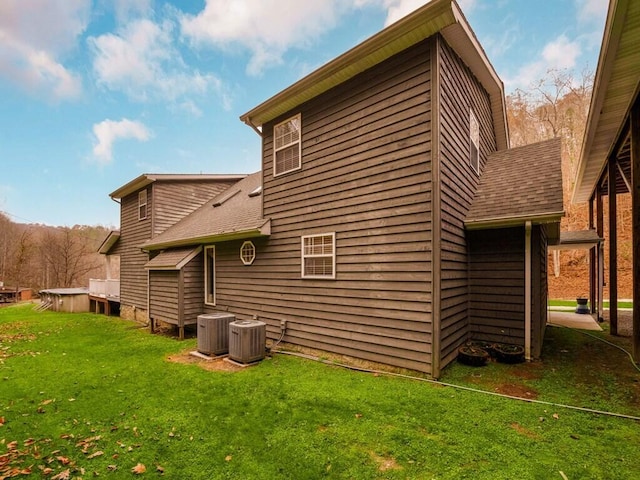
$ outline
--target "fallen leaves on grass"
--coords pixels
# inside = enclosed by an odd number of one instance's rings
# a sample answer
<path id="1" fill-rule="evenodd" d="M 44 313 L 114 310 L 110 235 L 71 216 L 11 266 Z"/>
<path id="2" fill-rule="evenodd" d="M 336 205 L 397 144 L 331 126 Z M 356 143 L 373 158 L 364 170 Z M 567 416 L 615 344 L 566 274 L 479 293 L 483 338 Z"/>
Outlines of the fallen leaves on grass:
<path id="1" fill-rule="evenodd" d="M 52 477 L 51 480 L 69 480 L 71 474 L 70 469 L 67 469 L 63 471 Z"/>
<path id="2" fill-rule="evenodd" d="M 4 416 L 0 416 L 0 426 L 3 426 L 5 423 L 5 418 Z"/>
<path id="3" fill-rule="evenodd" d="M 140 463 L 139 463 L 134 467 L 132 469 L 132 473 L 138 475 L 142 474 L 146 472 L 146 467 L 144 464 Z"/>

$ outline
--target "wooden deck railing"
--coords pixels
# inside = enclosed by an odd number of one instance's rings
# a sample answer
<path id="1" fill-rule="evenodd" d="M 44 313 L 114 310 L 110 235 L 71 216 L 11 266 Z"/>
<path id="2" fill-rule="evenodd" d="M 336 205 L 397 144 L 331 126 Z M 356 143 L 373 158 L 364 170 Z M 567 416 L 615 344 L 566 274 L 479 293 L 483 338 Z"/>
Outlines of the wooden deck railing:
<path id="1" fill-rule="evenodd" d="M 120 280 L 110 279 L 90 279 L 89 291 L 89 295 L 91 296 L 107 298 L 119 298 L 120 294 Z"/>

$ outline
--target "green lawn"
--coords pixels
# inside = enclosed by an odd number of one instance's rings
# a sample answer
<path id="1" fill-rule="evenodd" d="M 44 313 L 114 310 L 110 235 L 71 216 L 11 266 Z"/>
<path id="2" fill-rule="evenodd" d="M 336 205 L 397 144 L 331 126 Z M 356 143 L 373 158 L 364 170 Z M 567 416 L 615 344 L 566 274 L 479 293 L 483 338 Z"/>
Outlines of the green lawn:
<path id="1" fill-rule="evenodd" d="M 547 302 L 549 306 L 565 306 L 576 307 L 576 299 L 569 300 L 557 299 L 551 299 Z M 617 301 L 618 308 L 623 309 L 629 309 L 633 308 L 633 303 L 628 301 Z M 603 301 L 603 308 L 608 309 L 610 305 L 610 301 Z"/>
<path id="2" fill-rule="evenodd" d="M 195 346 L 195 338 L 180 342 L 167 336 L 151 335 L 130 322 L 91 314 L 34 313 L 27 306 L 0 308 L 0 479 L 11 472 L 25 472 L 17 478 L 133 478 L 136 465 L 145 465 L 141 477 L 181 479 L 374 479 L 563 479 L 619 479 L 640 478 L 638 455 L 640 425 L 638 421 L 501 398 L 408 379 L 357 372 L 281 354 L 238 372 L 208 371 L 197 365 L 168 362 L 167 357 Z M 442 381 L 551 401 L 634 415 L 640 414 L 640 376 L 622 352 L 576 332 L 548 327 L 544 362 L 510 366 L 495 363 L 479 369 L 454 364 L 446 369 Z"/>

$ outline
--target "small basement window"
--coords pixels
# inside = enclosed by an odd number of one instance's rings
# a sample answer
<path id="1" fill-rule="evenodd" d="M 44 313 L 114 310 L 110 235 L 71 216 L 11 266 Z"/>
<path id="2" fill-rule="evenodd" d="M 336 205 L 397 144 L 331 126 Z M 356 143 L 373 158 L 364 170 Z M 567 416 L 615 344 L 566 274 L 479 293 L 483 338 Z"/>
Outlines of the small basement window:
<path id="1" fill-rule="evenodd" d="M 276 176 L 301 168 L 301 115 L 299 114 L 281 123 L 274 126 L 274 167 L 273 174 Z"/>
<path id="2" fill-rule="evenodd" d="M 471 109 L 470 112 L 470 121 L 469 119 L 470 127 L 470 164 L 476 173 L 479 173 L 479 149 L 480 141 L 479 128 L 479 124 L 475 115 Z"/>
<path id="3" fill-rule="evenodd" d="M 255 259 L 256 253 L 254 244 L 250 241 L 245 241 L 242 245 L 240 249 L 240 257 L 244 265 L 251 265 Z"/>
<path id="4" fill-rule="evenodd" d="M 140 191 L 138 195 L 138 206 L 139 220 L 143 220 L 147 218 L 147 189 Z"/>
<path id="5" fill-rule="evenodd" d="M 215 286 L 215 246 L 206 246 L 204 250 L 205 262 L 204 269 L 205 279 L 205 304 L 210 305 L 216 305 Z"/>
<path id="6" fill-rule="evenodd" d="M 302 278 L 335 279 L 335 233 L 329 233 L 327 234 L 311 235 L 302 237 Z"/>

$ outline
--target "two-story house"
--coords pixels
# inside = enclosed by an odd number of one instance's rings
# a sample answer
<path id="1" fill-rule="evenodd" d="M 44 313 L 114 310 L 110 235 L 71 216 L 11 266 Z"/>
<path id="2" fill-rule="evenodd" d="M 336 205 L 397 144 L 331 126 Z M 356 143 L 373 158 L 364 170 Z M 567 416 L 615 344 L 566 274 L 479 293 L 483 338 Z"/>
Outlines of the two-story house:
<path id="1" fill-rule="evenodd" d="M 241 116 L 262 138 L 262 168 L 141 246 L 156 258 L 149 262 L 151 317 L 160 320 L 185 315 L 186 304 L 193 312 L 229 311 L 244 319 L 256 316 L 266 323 L 269 338 L 280 338 L 283 326 L 285 342 L 428 373 L 435 376 L 456 357 L 458 346 L 472 338 L 524 345 L 527 358 L 539 356 L 546 319 L 546 282 L 547 244 L 556 242 L 563 213 L 559 139 L 510 150 L 502 84 L 458 6 L 453 0 L 433 0 Z M 154 280 L 166 282 L 154 293 Z M 171 303 L 160 297 L 173 290 Z"/>
<path id="2" fill-rule="evenodd" d="M 149 260 L 149 255 L 140 248 L 142 244 L 158 235 L 211 199 L 245 177 L 245 175 L 185 174 L 143 174 L 122 186 L 110 194 L 111 198 L 120 204 L 121 218 L 119 231 L 110 234 L 100 247 L 100 253 L 109 256 L 120 256 L 120 314 L 123 318 L 148 321 L 148 275 L 145 265 Z"/>

